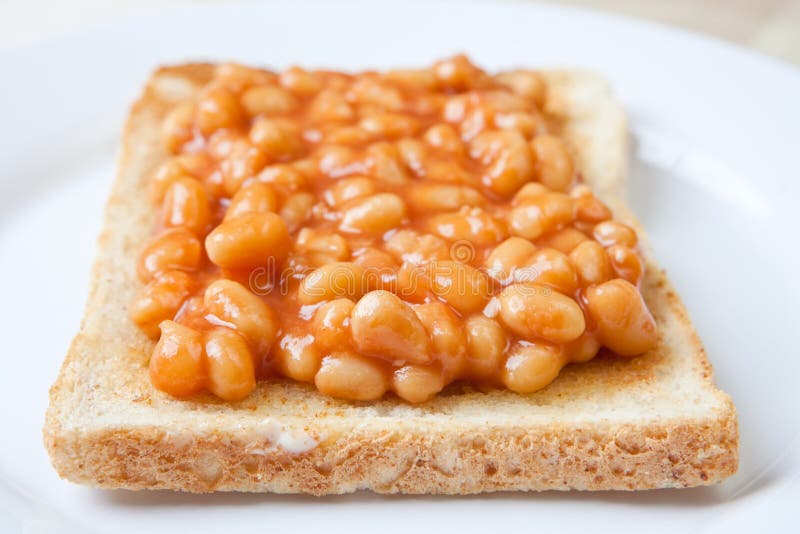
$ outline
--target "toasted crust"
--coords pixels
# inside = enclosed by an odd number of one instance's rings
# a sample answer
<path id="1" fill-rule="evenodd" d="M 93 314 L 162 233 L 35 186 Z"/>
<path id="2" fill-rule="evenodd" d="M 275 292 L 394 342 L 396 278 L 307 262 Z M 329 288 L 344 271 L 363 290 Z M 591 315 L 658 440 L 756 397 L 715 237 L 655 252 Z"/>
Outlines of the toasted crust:
<path id="1" fill-rule="evenodd" d="M 680 300 L 647 249 L 643 294 L 660 327 L 659 347 L 639 358 L 625 359 L 602 355 L 588 363 L 570 366 L 546 389 L 525 396 L 506 391 L 479 392 L 458 386 L 417 407 L 390 398 L 375 403 L 355 403 L 326 398 L 307 385 L 280 380 L 261 383 L 249 398 L 239 403 L 222 403 L 206 397 L 180 402 L 152 388 L 145 367 L 153 344 L 128 319 L 127 306 L 138 287 L 132 258 L 153 228 L 155 216 L 146 196 L 146 182 L 152 169 L 166 157 L 158 141 L 159 121 L 174 102 L 191 96 L 212 73 L 212 65 L 197 64 L 159 69 L 150 80 L 140 100 L 133 107 L 126 126 L 118 174 L 107 208 L 84 319 L 51 392 L 43 438 L 57 472 L 70 481 L 106 488 L 169 489 L 196 492 L 223 490 L 290 493 L 335 494 L 367 489 L 383 493 L 428 493 L 465 494 L 500 490 L 639 489 L 715 484 L 736 471 L 738 462 L 738 427 L 731 398 L 714 387 L 710 364 Z M 573 146 L 585 179 L 621 216 L 643 233 L 624 201 L 627 138 L 625 118 L 603 81 L 588 73 L 549 72 L 549 110 L 564 119 L 564 134 Z"/>

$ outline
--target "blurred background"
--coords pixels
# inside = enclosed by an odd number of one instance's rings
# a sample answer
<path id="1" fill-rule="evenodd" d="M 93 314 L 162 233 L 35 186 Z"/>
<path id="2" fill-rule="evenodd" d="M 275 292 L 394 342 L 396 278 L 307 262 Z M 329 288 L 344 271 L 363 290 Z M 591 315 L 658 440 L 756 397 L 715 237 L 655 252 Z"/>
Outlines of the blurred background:
<path id="1" fill-rule="evenodd" d="M 725 39 L 760 51 L 800 67 L 800 0 L 562 0 L 551 2 L 589 7 L 609 12 L 634 16 L 670 24 Z M 196 3 L 213 3 L 206 0 L 50 0 L 0 0 L 0 50 L 30 44 L 62 34 L 102 25 L 122 18 L 147 15 L 175 7 Z"/>

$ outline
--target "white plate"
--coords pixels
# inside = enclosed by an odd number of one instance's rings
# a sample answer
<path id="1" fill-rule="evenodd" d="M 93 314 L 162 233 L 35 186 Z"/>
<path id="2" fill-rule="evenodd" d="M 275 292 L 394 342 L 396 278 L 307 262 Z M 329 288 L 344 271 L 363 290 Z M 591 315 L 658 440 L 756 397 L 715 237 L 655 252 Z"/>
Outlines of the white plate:
<path id="1" fill-rule="evenodd" d="M 797 151 L 800 147 L 800 73 L 784 65 L 726 44 L 660 26 L 580 10 L 518 4 L 410 6 L 397 1 L 389 6 L 373 4 L 268 6 L 206 6 L 113 26 L 34 47 L 0 54 L 0 314 L 3 346 L 0 361 L 0 409 L 3 413 L 0 456 L 0 530 L 36 532 L 210 532 L 226 526 L 228 532 L 308 530 L 409 532 L 456 527 L 463 532 L 555 526 L 563 532 L 597 530 L 600 525 L 619 531 L 721 531 L 794 524 L 792 509 L 800 495 L 798 351 L 796 322 L 800 283 Z M 420 65 L 462 49 L 487 68 L 558 65 L 594 69 L 608 76 L 629 112 L 636 146 L 631 185 L 632 204 L 649 232 L 658 255 L 685 300 L 715 366 L 718 383 L 734 397 L 741 419 L 741 472 L 719 487 L 630 493 L 505 494 L 462 498 L 384 497 L 368 494 L 322 499 L 289 496 L 110 492 L 83 488 L 59 480 L 49 465 L 40 434 L 47 396 L 69 342 L 78 327 L 101 212 L 114 172 L 113 161 L 123 115 L 152 68 L 159 64 L 195 59 L 230 59 L 282 67 L 293 64 L 350 68 Z"/>

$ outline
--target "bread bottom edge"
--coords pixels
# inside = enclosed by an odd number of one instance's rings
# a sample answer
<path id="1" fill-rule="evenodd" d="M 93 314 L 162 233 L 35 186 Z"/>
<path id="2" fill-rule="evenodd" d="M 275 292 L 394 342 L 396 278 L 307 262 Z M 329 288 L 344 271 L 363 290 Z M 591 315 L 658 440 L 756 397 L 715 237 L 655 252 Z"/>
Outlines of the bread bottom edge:
<path id="1" fill-rule="evenodd" d="M 155 427 L 87 433 L 45 429 L 45 443 L 58 475 L 73 482 L 108 489 L 165 489 L 196 493 L 219 491 L 302 493 L 321 496 L 367 490 L 388 494 L 470 494 L 501 491 L 587 490 L 633 490 L 687 487 L 716 484 L 736 472 L 738 465 L 738 427 L 733 409 L 717 419 L 645 426 L 625 425 L 601 430 L 567 427 L 546 431 L 521 428 L 489 428 L 467 432 L 415 433 L 384 431 L 372 433 L 363 429 L 325 441 L 305 453 L 293 454 L 272 445 L 269 441 L 255 442 L 220 433 L 179 441 L 163 430 Z"/>

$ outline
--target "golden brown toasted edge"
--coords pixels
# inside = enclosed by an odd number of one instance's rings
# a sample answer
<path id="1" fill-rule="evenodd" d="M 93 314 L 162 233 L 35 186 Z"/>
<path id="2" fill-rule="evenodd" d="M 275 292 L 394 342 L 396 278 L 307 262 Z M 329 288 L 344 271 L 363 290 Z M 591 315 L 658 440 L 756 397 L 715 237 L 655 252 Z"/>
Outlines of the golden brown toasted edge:
<path id="1" fill-rule="evenodd" d="M 452 428 L 414 432 L 357 430 L 298 456 L 277 448 L 255 452 L 241 436 L 220 434 L 199 437 L 189 443 L 164 439 L 163 431 L 155 427 L 114 429 L 84 437 L 83 443 L 51 444 L 51 453 L 61 476 L 73 481 L 104 488 L 148 489 L 169 489 L 193 492 L 230 491 L 324 494 L 340 494 L 366 489 L 381 493 L 470 494 L 495 491 L 580 490 L 631 490 L 698 486 L 716 483 L 736 470 L 736 458 L 724 452 L 734 447 L 735 419 L 721 421 L 672 423 L 664 425 L 625 425 L 611 429 L 587 425 L 579 428 L 554 424 L 548 430 L 535 432 L 523 427 L 486 428 L 469 434 Z"/>
<path id="2" fill-rule="evenodd" d="M 158 161 L 164 154 L 155 138 L 142 143 L 140 129 L 155 132 L 170 100 L 181 100 L 211 75 L 211 65 L 191 65 L 160 69 L 149 82 L 142 98 L 133 107 L 126 128 L 117 181 L 109 202 L 84 323 L 69 352 L 51 392 L 43 437 L 56 470 L 68 480 L 106 488 L 169 489 L 196 492 L 223 490 L 334 494 L 366 489 L 382 492 L 462 494 L 504 490 L 580 489 L 585 490 L 683 487 L 716 483 L 735 472 L 738 464 L 738 428 L 732 401 L 713 387 L 711 368 L 679 298 L 649 256 L 645 293 L 658 318 L 671 316 L 675 328 L 690 336 L 680 349 L 691 353 L 690 371 L 698 373 L 716 404 L 710 415 L 643 419 L 628 424 L 603 419 L 566 424 L 554 418 L 546 424 L 528 424 L 525 419 L 498 424 L 461 421 L 458 408 L 473 401 L 489 410 L 499 400 L 542 409 L 602 376 L 617 374 L 620 387 L 638 380 L 644 389 L 657 382 L 663 359 L 647 356 L 631 361 L 605 360 L 568 371 L 546 390 L 526 397 L 504 392 L 465 395 L 463 401 L 439 397 L 420 413 L 389 399 L 378 404 L 378 415 L 392 409 L 403 414 L 385 424 L 366 424 L 359 407 L 325 399 L 337 422 L 324 433 L 314 434 L 318 445 L 296 455 L 279 446 L 274 435 L 254 442 L 252 436 L 225 425 L 213 428 L 223 415 L 196 402 L 174 403 L 156 393 L 142 395 L 142 385 L 129 377 L 120 380 L 123 387 L 130 382 L 137 393 L 115 399 L 120 403 L 142 400 L 155 408 L 152 422 L 125 422 L 125 406 L 118 407 L 117 422 L 82 425 L 69 415 L 88 418 L 109 410 L 92 397 L 100 370 L 84 365 L 90 354 L 103 351 L 103 339 L 115 334 L 102 331 L 102 318 L 123 316 L 134 282 L 119 279 L 133 278 L 130 257 L 152 225 L 152 212 L 146 204 L 132 208 L 127 193 L 145 182 L 122 184 L 125 171 L 139 158 Z M 574 145 L 586 178 L 615 209 L 626 211 L 620 198 L 625 162 L 626 130 L 624 116 L 608 92 L 597 89 L 598 78 L 564 72 L 549 75 L 554 106 L 561 102 L 568 137 Z M 141 368 L 150 342 L 134 329 L 120 332 L 130 353 L 110 356 L 112 371 L 131 370 L 130 358 Z M 252 398 L 255 406 L 278 387 L 290 388 L 289 400 L 314 423 L 319 412 L 307 411 L 304 399 L 317 393 L 294 394 L 305 386 L 262 384 Z M 191 433 L 176 436 L 158 414 L 163 407 L 175 410 Z M 114 250 L 107 250 L 114 232 L 126 231 L 126 241 Z M 444 415 L 445 424 L 423 424 L 429 413 Z M 120 210 L 131 220 L 120 220 Z M 117 269 L 117 279 L 107 280 Z"/>

